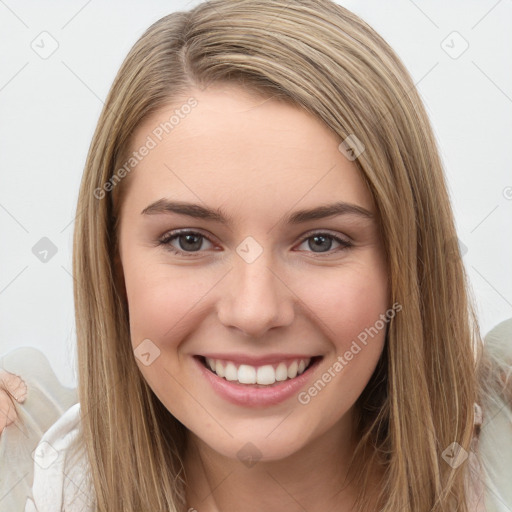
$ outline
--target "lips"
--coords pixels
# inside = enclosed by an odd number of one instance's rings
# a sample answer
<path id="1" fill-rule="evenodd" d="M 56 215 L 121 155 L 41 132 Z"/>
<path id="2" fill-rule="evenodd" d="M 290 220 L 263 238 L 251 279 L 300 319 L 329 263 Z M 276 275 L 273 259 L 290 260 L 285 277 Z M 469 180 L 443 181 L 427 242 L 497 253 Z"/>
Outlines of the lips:
<path id="1" fill-rule="evenodd" d="M 246 384 L 235 381 L 229 381 L 219 376 L 207 366 L 205 357 L 200 356 L 193 356 L 200 374 L 216 393 L 221 397 L 231 403 L 244 407 L 268 407 L 282 403 L 296 395 L 310 381 L 314 379 L 323 358 L 323 356 L 318 356 L 312 357 L 309 366 L 300 374 L 293 378 L 282 381 L 277 381 L 273 384 L 268 385 L 252 384 Z"/>

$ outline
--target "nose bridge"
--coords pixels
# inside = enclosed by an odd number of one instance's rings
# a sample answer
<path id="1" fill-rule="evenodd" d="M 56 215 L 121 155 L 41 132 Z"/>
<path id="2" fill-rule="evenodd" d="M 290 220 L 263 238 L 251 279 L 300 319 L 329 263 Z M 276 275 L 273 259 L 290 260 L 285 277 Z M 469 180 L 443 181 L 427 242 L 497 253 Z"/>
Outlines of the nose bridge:
<path id="1" fill-rule="evenodd" d="M 241 242 L 234 259 L 233 268 L 227 281 L 218 312 L 220 321 L 227 327 L 235 327 L 252 337 L 259 337 L 273 327 L 289 325 L 293 319 L 293 304 L 287 288 L 281 281 L 277 274 L 278 272 L 274 265 L 271 251 L 256 247 L 253 241 Z"/>

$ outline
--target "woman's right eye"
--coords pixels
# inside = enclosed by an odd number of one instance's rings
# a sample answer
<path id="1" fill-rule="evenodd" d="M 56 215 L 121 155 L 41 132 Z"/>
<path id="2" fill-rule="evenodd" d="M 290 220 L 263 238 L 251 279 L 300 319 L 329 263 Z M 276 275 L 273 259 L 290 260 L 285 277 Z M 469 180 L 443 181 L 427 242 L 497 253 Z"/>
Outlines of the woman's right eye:
<path id="1" fill-rule="evenodd" d="M 208 240 L 209 243 L 211 243 L 205 236 L 197 232 L 191 231 L 180 231 L 176 232 L 171 232 L 167 234 L 161 239 L 159 241 L 159 245 L 163 245 L 166 249 L 170 250 L 173 254 L 182 255 L 186 257 L 191 257 L 194 253 L 203 252 L 199 250 L 201 247 L 204 240 Z M 178 248 L 171 243 L 177 241 Z"/>

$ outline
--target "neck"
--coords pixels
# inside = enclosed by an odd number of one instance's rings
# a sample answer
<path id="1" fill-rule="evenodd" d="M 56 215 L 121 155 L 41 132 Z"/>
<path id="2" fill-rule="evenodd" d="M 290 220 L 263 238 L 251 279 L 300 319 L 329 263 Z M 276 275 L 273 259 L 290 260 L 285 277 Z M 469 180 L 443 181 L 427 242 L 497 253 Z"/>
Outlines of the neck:
<path id="1" fill-rule="evenodd" d="M 187 482 L 186 496 L 187 502 L 187 511 L 208 512 L 259 512 L 263 509 L 267 512 L 281 512 L 285 510 L 292 512 L 317 512 L 329 510 L 339 512 L 353 511 L 357 490 L 354 482 L 349 482 L 349 462 L 355 446 L 355 441 L 352 435 L 349 418 L 345 417 L 342 421 L 303 445 L 301 449 L 281 460 L 260 460 L 249 464 L 221 455 L 192 433 L 188 433 L 187 450 L 184 463 Z"/>

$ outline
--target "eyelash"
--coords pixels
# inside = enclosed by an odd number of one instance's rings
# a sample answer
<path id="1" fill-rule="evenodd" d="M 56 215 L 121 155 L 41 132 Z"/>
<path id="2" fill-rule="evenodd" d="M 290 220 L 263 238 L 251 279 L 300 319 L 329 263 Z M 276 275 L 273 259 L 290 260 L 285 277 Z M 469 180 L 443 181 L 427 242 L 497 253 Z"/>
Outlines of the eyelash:
<path id="1" fill-rule="evenodd" d="M 193 255 L 204 251 L 193 251 L 187 252 L 179 250 L 170 245 L 170 242 L 181 236 L 188 235 L 197 235 L 207 240 L 211 243 L 214 243 L 207 237 L 199 232 L 188 230 L 182 231 L 175 231 L 165 234 L 158 242 L 158 246 L 165 246 L 166 249 L 176 255 L 188 257 L 194 257 Z M 310 233 L 302 239 L 299 245 L 301 245 L 306 241 L 316 236 L 324 236 L 329 239 L 331 239 L 341 244 L 341 247 L 330 251 L 316 253 L 312 252 L 316 257 L 320 257 L 325 254 L 328 255 L 348 249 L 354 245 L 350 242 L 327 232 L 317 231 L 319 232 Z"/>

